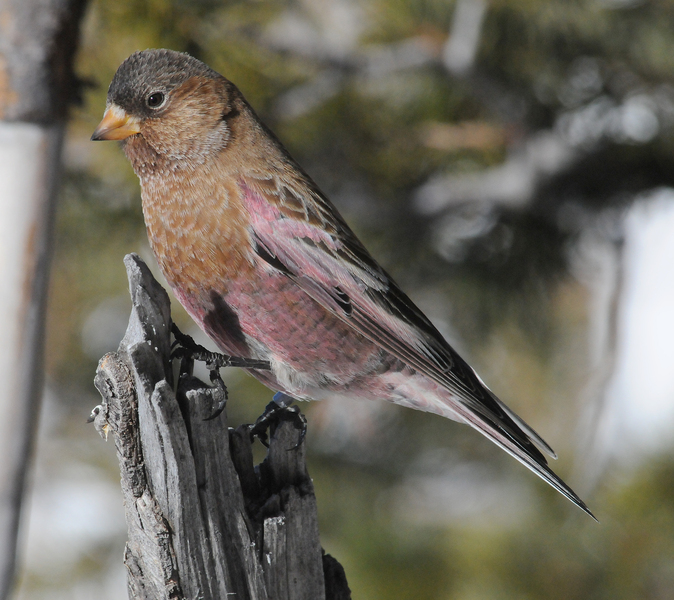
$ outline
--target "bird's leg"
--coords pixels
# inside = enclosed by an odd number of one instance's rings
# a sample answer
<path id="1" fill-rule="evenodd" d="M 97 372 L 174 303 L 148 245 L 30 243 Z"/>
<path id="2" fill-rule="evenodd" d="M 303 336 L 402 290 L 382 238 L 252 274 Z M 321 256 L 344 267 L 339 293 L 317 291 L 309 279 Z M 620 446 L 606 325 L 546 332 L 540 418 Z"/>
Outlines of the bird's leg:
<path id="1" fill-rule="evenodd" d="M 264 370 L 271 370 L 271 365 L 269 361 L 248 358 L 236 357 L 224 354 L 209 351 L 204 347 L 196 343 L 192 337 L 181 332 L 175 323 L 171 322 L 171 329 L 175 339 L 172 347 L 171 359 L 188 356 L 195 360 L 205 362 L 208 368 L 212 364 L 212 368 L 235 367 Z"/>
<path id="2" fill-rule="evenodd" d="M 297 406 L 291 406 L 294 400 L 292 397 L 282 392 L 277 392 L 274 396 L 272 401 L 266 407 L 263 413 L 250 428 L 251 439 L 257 437 L 264 446 L 269 447 L 267 432 L 272 424 L 283 411 L 294 415 L 301 431 L 300 437 L 296 445 L 287 450 L 292 450 L 296 449 L 301 445 L 305 438 L 307 429 L 307 423 L 306 419 Z"/>
<path id="3" fill-rule="evenodd" d="M 228 398 L 228 392 L 219 370 L 224 367 L 235 366 L 244 368 L 271 369 L 268 361 L 234 357 L 228 355 L 212 352 L 195 342 L 192 337 L 181 332 L 176 324 L 172 322 L 170 327 L 175 339 L 172 346 L 171 359 L 180 358 L 181 362 L 179 378 L 191 377 L 193 373 L 194 359 L 204 362 L 206 367 L 209 371 L 210 379 L 218 399 L 218 404 L 213 413 L 204 420 L 211 420 L 220 415 L 226 406 Z"/>

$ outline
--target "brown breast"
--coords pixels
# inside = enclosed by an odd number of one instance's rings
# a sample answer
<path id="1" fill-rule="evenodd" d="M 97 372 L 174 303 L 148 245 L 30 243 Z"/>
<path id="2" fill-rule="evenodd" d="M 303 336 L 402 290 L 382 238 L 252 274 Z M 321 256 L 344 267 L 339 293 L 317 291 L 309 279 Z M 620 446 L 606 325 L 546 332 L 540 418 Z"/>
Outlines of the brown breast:
<path id="1" fill-rule="evenodd" d="M 214 290 L 226 295 L 229 281 L 246 275 L 252 268 L 252 250 L 247 217 L 241 202 L 235 175 L 221 168 L 220 162 L 209 161 L 194 168 L 178 168 L 172 163 L 161 164 L 155 154 L 152 172 L 146 172 L 141 178 L 143 211 L 150 244 L 162 271 L 171 287 L 197 302 L 209 302 L 210 292 Z M 148 152 L 142 137 L 136 135 L 124 148 L 132 163 L 138 163 Z"/>

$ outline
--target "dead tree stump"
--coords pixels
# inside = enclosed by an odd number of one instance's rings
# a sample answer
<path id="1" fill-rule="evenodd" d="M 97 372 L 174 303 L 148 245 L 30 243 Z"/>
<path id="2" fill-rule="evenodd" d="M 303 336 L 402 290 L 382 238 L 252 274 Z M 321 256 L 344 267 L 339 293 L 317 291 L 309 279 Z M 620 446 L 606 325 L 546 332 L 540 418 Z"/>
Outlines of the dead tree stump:
<path id="1" fill-rule="evenodd" d="M 292 415 L 282 416 L 270 432 L 270 446 L 264 462 L 254 469 L 248 426 L 228 430 L 225 411 L 214 420 L 205 420 L 218 404 L 217 390 L 192 377 L 174 391 L 170 349 L 170 302 L 167 294 L 136 254 L 125 257 L 133 306 L 127 332 L 117 351 L 102 358 L 94 381 L 104 400 L 93 412 L 96 429 L 105 437 L 112 432 L 119 461 L 128 535 L 124 559 L 128 572 L 128 592 L 131 599 L 274 600 L 348 600 L 350 593 L 342 566 L 321 550 L 313 485 L 306 469 L 304 445 L 289 451 L 301 438 Z"/>

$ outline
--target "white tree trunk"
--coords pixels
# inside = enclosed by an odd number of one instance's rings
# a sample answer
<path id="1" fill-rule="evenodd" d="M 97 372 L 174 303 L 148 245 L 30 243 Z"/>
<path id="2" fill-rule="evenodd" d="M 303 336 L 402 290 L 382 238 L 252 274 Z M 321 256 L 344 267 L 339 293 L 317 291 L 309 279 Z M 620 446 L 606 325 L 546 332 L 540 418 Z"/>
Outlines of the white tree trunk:
<path id="1" fill-rule="evenodd" d="M 0 123 L 0 279 L 2 286 L 0 297 L 0 330 L 2 337 L 0 348 L 0 450 L 0 540 L 0 589 L 8 587 L 14 568 L 15 540 L 18 528 L 19 512 L 42 386 L 42 366 L 44 319 L 50 252 L 50 234 L 54 204 L 55 182 L 63 129 L 59 125 L 47 128 L 27 123 Z"/>
<path id="2" fill-rule="evenodd" d="M 32 447 L 42 387 L 43 336 L 55 206 L 60 157 L 68 105 L 77 89 L 72 66 L 85 0 L 0 0 L 0 337 L 0 458 L 0 600 L 9 596 L 13 580 L 20 509 Z"/>

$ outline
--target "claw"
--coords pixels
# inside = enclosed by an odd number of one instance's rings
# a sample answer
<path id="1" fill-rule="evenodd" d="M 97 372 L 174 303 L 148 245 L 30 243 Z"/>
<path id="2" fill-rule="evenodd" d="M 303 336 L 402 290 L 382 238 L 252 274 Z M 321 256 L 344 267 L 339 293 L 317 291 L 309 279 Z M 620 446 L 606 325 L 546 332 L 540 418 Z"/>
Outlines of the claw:
<path id="1" fill-rule="evenodd" d="M 301 430 L 299 439 L 297 443 L 292 447 L 287 449 L 288 451 L 296 450 L 301 446 L 304 441 L 306 437 L 308 426 L 307 420 L 304 414 L 300 411 L 299 407 L 295 406 L 291 406 L 284 409 L 289 412 L 293 412 L 300 424 L 299 426 Z"/>
<path id="2" fill-rule="evenodd" d="M 210 371 L 210 377 L 214 390 L 214 395 L 219 397 L 219 402 L 212 414 L 204 419 L 206 421 L 213 420 L 221 414 L 225 408 L 228 400 L 228 391 L 221 377 L 218 369 L 210 369 L 210 365 L 206 364 Z"/>
<path id="3" fill-rule="evenodd" d="M 266 447 L 269 448 L 268 436 L 268 432 L 273 422 L 283 412 L 293 414 L 298 422 L 301 430 L 300 437 L 297 444 L 287 449 L 289 451 L 298 449 L 302 444 L 306 436 L 307 428 L 307 421 L 305 417 L 297 406 L 291 406 L 293 398 L 279 391 L 267 406 L 262 414 L 250 428 L 251 442 L 256 438 Z"/>
<path id="4" fill-rule="evenodd" d="M 276 414 L 281 410 L 281 406 L 272 401 L 265 408 L 262 414 L 257 419 L 254 424 L 250 425 L 250 432 L 251 441 L 252 443 L 256 437 L 265 447 L 269 447 L 267 431 L 271 424 L 271 421 Z"/>

